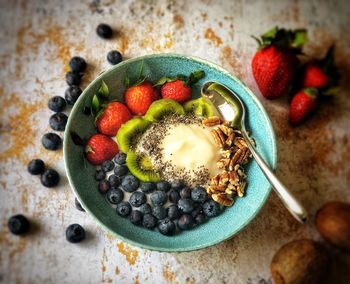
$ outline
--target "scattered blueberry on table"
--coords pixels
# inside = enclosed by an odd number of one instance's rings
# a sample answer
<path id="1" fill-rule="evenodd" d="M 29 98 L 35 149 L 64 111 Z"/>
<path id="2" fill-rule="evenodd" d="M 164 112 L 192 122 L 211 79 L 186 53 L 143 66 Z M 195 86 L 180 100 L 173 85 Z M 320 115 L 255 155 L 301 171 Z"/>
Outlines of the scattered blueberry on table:
<path id="1" fill-rule="evenodd" d="M 30 161 L 27 167 L 29 173 L 33 175 L 37 175 L 42 174 L 45 170 L 45 163 L 40 159 L 34 159 Z"/>
<path id="2" fill-rule="evenodd" d="M 60 177 L 57 171 L 53 169 L 47 169 L 41 176 L 41 182 L 43 186 L 51 188 L 57 186 L 60 180 Z"/>
<path id="3" fill-rule="evenodd" d="M 49 123 L 52 129 L 56 131 L 65 131 L 66 124 L 67 124 L 68 117 L 64 113 L 58 112 L 54 114 L 49 118 Z"/>
<path id="4" fill-rule="evenodd" d="M 82 76 L 82 74 L 76 72 L 70 71 L 66 73 L 66 83 L 70 86 L 74 85 L 79 86 L 81 82 Z"/>
<path id="5" fill-rule="evenodd" d="M 85 230 L 84 229 L 81 225 L 77 224 L 72 224 L 68 226 L 66 230 L 66 240 L 72 243 L 78 243 L 84 240 L 86 236 Z"/>
<path id="6" fill-rule="evenodd" d="M 109 25 L 102 23 L 97 26 L 96 31 L 97 35 L 104 39 L 109 39 L 113 36 L 113 32 L 112 28 Z"/>
<path id="7" fill-rule="evenodd" d="M 16 235 L 20 235 L 24 234 L 28 232 L 30 228 L 30 224 L 27 218 L 24 216 L 20 214 L 16 215 L 15 215 L 9 218 L 8 223 L 8 227 L 11 233 L 12 233 Z"/>
<path id="8" fill-rule="evenodd" d="M 46 133 L 42 138 L 41 142 L 45 149 L 54 151 L 60 148 L 62 141 L 61 137 L 54 133 Z"/>
<path id="9" fill-rule="evenodd" d="M 78 73 L 84 72 L 87 66 L 85 59 L 79 56 L 75 56 L 71 58 L 69 64 L 71 71 Z"/>
<path id="10" fill-rule="evenodd" d="M 65 99 L 68 105 L 74 105 L 77 100 L 81 94 L 82 92 L 81 88 L 77 86 L 73 85 L 73 86 L 68 87 L 65 92 Z"/>
<path id="11" fill-rule="evenodd" d="M 65 109 L 67 104 L 64 98 L 60 96 L 55 96 L 51 98 L 50 98 L 48 102 L 48 108 L 53 111 L 56 112 L 61 112 Z"/>
<path id="12" fill-rule="evenodd" d="M 113 51 L 108 52 L 107 56 L 107 60 L 110 64 L 115 65 L 121 62 L 122 60 L 122 56 L 120 52 L 116 50 L 111 50 Z"/>

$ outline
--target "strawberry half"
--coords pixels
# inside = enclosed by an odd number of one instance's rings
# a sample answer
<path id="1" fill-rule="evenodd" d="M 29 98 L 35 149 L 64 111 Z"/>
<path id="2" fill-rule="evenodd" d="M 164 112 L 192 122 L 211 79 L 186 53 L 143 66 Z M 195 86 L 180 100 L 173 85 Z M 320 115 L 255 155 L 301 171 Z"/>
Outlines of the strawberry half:
<path id="1" fill-rule="evenodd" d="M 290 123 L 293 125 L 297 125 L 299 124 L 308 118 L 315 110 L 317 106 L 317 102 L 318 90 L 314 88 L 307 88 L 298 92 L 293 98 L 291 102 L 289 115 Z"/>
<path id="2" fill-rule="evenodd" d="M 259 49 L 255 54 L 252 60 L 252 71 L 257 84 L 263 96 L 268 99 L 274 99 L 279 97 L 284 94 L 293 81 L 299 61 L 296 54 L 300 53 L 301 48 L 306 41 L 306 31 L 302 30 L 288 31 L 290 30 L 280 29 L 277 27 L 262 35 L 261 39 L 255 38 L 259 45 Z"/>
<path id="3" fill-rule="evenodd" d="M 108 160 L 112 160 L 119 151 L 119 149 L 117 143 L 111 138 L 107 136 L 100 134 L 94 134 L 88 141 L 85 150 L 87 160 L 92 164 L 95 165 L 99 165 Z"/>
<path id="4" fill-rule="evenodd" d="M 152 102 L 157 99 L 159 95 L 158 94 L 156 90 L 152 85 L 150 82 L 144 82 L 138 85 L 134 86 L 133 86 L 127 89 L 124 95 L 124 99 L 126 104 L 131 111 L 134 115 L 144 115 L 147 111 Z"/>
<path id="5" fill-rule="evenodd" d="M 128 108 L 123 104 L 119 102 L 110 102 L 101 112 L 96 118 L 96 125 L 100 133 L 110 136 L 116 136 L 117 132 L 121 126 L 123 124 L 127 121 L 132 117 L 130 112 Z"/>

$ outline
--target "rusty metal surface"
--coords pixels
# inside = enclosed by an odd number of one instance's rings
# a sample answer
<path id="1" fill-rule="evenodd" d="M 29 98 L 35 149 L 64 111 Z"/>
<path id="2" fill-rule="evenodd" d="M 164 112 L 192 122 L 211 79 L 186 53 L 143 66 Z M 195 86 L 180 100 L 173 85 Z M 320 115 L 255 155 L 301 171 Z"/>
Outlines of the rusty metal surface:
<path id="1" fill-rule="evenodd" d="M 308 226 L 299 225 L 285 210 L 276 196 L 272 194 L 260 214 L 247 228 L 234 238 L 211 248 L 189 253 L 173 254 L 152 252 L 132 247 L 114 238 L 97 227 L 87 215 L 74 209 L 74 198 L 65 177 L 57 189 L 43 188 L 37 178 L 26 173 L 26 162 L 35 157 L 41 157 L 64 176 L 62 151 L 50 153 L 41 147 L 40 140 L 43 133 L 49 130 L 48 124 L 49 110 L 45 107 L 50 96 L 63 94 L 65 87 L 64 76 L 69 58 L 74 55 L 81 55 L 87 59 L 89 66 L 83 86 L 108 66 L 105 57 L 109 50 L 118 49 L 128 58 L 150 53 L 173 52 L 195 55 L 217 63 L 238 76 L 255 92 L 270 114 L 277 136 L 279 152 L 278 176 L 299 197 L 313 216 L 321 204 L 328 200 L 350 200 L 349 190 L 350 174 L 350 94 L 349 90 L 350 74 L 350 9 L 348 1 L 206 1 L 113 1 L 11 1 L 1 0 L 0 5 L 0 76 L 1 80 L 0 159 L 0 249 L 0 283 L 271 283 L 269 264 L 274 253 L 284 242 L 305 237 L 320 238 L 311 222 Z M 275 25 L 292 28 L 305 27 L 309 29 L 310 41 L 306 49 L 306 54 L 321 56 L 332 42 L 337 42 L 336 60 L 344 76 L 341 94 L 328 104 L 324 104 L 314 118 L 299 128 L 293 129 L 287 123 L 288 112 L 287 99 L 270 102 L 262 98 L 251 75 L 250 62 L 256 47 L 250 36 L 259 34 Z M 35 223 L 36 231 L 22 239 L 9 234 L 6 223 L 9 216 L 22 212 Z M 350 265 L 349 255 L 334 251 L 333 283 L 350 283 L 349 269 Z M 75 222 L 83 225 L 88 230 L 88 240 L 78 245 L 67 244 L 64 236 L 66 226 Z M 119 32 L 115 39 L 107 41 L 99 39 L 95 33 L 95 28 L 100 21 L 108 23 Z"/>

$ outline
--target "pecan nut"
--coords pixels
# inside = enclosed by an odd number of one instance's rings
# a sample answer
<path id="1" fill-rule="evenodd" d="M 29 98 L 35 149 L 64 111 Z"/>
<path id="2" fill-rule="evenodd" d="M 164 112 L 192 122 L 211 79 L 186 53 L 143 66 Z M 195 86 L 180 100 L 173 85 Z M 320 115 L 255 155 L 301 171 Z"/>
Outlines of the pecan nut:
<path id="1" fill-rule="evenodd" d="M 234 202 L 232 198 L 230 198 L 227 194 L 223 193 L 217 193 L 219 194 L 214 194 L 212 195 L 212 199 L 218 203 L 223 205 L 226 206 L 231 206 L 233 203 Z"/>
<path id="2" fill-rule="evenodd" d="M 211 127 L 221 124 L 222 122 L 220 118 L 216 116 L 212 116 L 207 118 L 202 121 L 202 124 L 208 127 Z"/>

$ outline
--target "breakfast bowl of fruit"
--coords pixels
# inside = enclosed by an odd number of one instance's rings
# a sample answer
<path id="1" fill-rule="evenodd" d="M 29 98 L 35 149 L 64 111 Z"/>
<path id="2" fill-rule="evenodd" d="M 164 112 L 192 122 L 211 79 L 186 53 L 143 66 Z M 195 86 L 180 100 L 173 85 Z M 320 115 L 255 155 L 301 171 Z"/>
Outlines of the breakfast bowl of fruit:
<path id="1" fill-rule="evenodd" d="M 197 58 L 173 54 L 159 54 L 140 57 L 124 61 L 101 74 L 86 88 L 73 107 L 66 128 L 64 140 L 64 156 L 68 180 L 81 205 L 94 220 L 109 232 L 133 245 L 153 250 L 178 252 L 200 249 L 216 244 L 235 235 L 255 217 L 265 202 L 270 192 L 270 185 L 254 160 L 240 129 L 220 115 L 212 104 L 201 95 L 201 89 L 206 82 L 212 81 L 219 82 L 237 94 L 246 107 L 246 127 L 249 132 L 249 144 L 254 144 L 259 153 L 272 169 L 276 168 L 277 152 L 274 132 L 268 116 L 259 101 L 245 85 L 228 72 L 212 63 Z"/>

